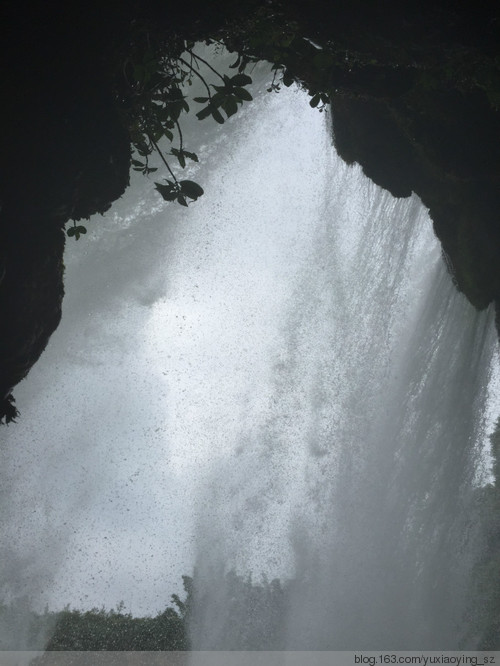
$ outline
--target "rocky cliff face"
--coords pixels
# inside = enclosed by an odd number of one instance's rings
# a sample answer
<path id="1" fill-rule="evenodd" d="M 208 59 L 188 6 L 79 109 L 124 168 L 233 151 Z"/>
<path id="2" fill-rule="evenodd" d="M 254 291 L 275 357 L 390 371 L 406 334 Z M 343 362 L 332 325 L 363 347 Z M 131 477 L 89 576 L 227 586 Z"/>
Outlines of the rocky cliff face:
<path id="1" fill-rule="evenodd" d="M 315 41 L 315 48 L 289 55 L 286 64 L 290 74 L 302 81 L 312 92 L 326 87 L 331 101 L 335 145 L 340 155 L 349 163 L 357 162 L 371 179 L 397 197 L 407 197 L 414 191 L 428 208 L 449 267 L 457 286 L 477 308 L 483 308 L 493 301 L 500 302 L 500 218 L 500 11 L 494 3 L 400 3 L 387 0 L 377 3 L 355 1 L 339 8 L 333 21 L 325 21 L 326 6 L 320 2 L 311 3 L 307 11 L 304 3 L 294 3 L 298 15 Z"/>
<path id="2" fill-rule="evenodd" d="M 414 191 L 429 210 L 438 237 L 457 286 L 477 308 L 484 308 L 491 302 L 500 300 L 499 252 L 500 248 L 500 117 L 482 93 L 460 93 L 453 91 L 433 91 L 413 104 L 404 96 L 396 98 L 368 96 L 355 96 L 346 92 L 332 95 L 332 110 L 335 144 L 340 155 L 349 163 L 359 162 L 367 176 L 397 197 L 407 197 Z"/>
<path id="3" fill-rule="evenodd" d="M 32 20 L 15 13 L 10 29 L 21 37 L 16 49 L 9 40 L 3 61 L 5 65 L 4 91 L 2 115 L 4 122 L 0 132 L 0 328 L 0 422 L 14 420 L 16 413 L 11 392 L 13 387 L 22 380 L 39 357 L 60 320 L 63 295 L 63 255 L 65 240 L 64 226 L 71 219 L 76 220 L 106 211 L 114 200 L 122 194 L 128 184 L 130 159 L 130 140 L 119 120 L 110 91 L 95 62 L 75 46 L 73 33 L 64 34 L 63 27 L 43 13 Z"/>

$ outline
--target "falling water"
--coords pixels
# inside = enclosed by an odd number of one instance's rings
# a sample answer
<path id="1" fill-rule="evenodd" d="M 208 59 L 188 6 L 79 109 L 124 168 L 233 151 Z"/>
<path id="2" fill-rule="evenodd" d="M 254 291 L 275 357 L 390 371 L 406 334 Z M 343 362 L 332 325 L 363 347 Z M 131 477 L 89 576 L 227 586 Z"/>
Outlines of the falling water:
<path id="1" fill-rule="evenodd" d="M 281 649 L 304 650 L 378 649 L 458 649 L 466 630 L 467 586 L 480 540 L 472 507 L 481 459 L 489 376 L 495 342 L 491 313 L 477 313 L 455 289 L 445 269 L 427 212 L 416 197 L 398 201 L 369 182 L 358 168 L 349 168 L 324 144 L 328 131 L 324 124 L 310 149 L 315 162 L 313 193 L 298 220 L 294 210 L 302 204 L 299 191 L 281 195 L 278 216 L 267 215 L 266 204 L 246 247 L 245 258 L 229 281 L 241 304 L 233 301 L 236 323 L 230 334 L 245 369 L 246 385 L 232 406 L 239 425 L 230 438 L 215 426 L 209 436 L 215 449 L 224 441 L 224 455 L 218 457 L 199 499 L 195 609 L 191 628 L 194 649 Z M 280 112 L 261 111 L 258 146 L 265 146 L 279 123 L 292 114 L 298 119 L 294 137 L 307 125 L 302 98 L 289 97 Z M 218 352 L 219 376 L 232 373 L 225 346 Z M 256 176 L 252 153 L 243 181 Z M 262 276 L 262 254 L 266 257 L 266 274 Z M 263 279 L 264 289 L 254 286 Z"/>

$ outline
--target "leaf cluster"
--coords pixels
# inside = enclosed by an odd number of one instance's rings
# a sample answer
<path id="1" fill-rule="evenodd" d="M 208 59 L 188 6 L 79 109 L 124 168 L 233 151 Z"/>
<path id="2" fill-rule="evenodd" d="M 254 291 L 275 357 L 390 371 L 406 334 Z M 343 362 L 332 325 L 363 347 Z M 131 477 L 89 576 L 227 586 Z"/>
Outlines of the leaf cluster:
<path id="1" fill-rule="evenodd" d="M 198 155 L 184 146 L 182 123 L 184 115 L 190 113 L 190 99 L 186 93 L 195 78 L 202 83 L 207 94 L 194 97 L 192 101 L 203 106 L 195 114 L 199 121 L 209 118 L 220 124 L 236 114 L 243 103 L 252 101 L 252 95 L 248 89 L 253 80 L 246 71 L 250 65 L 264 59 L 273 63 L 274 75 L 270 90 L 278 92 L 281 84 L 288 86 L 299 80 L 300 65 L 314 48 L 298 35 L 298 26 L 292 21 L 283 21 L 281 14 L 271 7 L 259 9 L 241 28 L 235 25 L 205 42 L 236 53 L 236 59 L 229 67 L 235 74 L 219 72 L 196 52 L 194 42 L 170 36 L 168 40 L 149 25 L 138 26 L 131 41 L 124 49 L 122 58 L 113 65 L 119 73 L 114 88 L 116 102 L 124 125 L 129 133 L 133 155 L 131 162 L 132 169 L 147 177 L 159 171 L 158 162 L 151 163 L 153 156 L 159 157 L 168 173 L 161 182 L 155 182 L 155 189 L 165 201 L 187 206 L 204 194 L 203 188 L 192 180 L 179 179 L 171 164 L 172 157 L 179 168 L 185 169 L 189 161 L 198 162 Z M 313 78 L 311 106 L 321 111 L 328 102 L 324 81 Z M 85 227 L 74 225 L 67 230 L 67 235 L 78 240 L 86 231 Z M 324 53 L 314 55 L 324 58 Z"/>
<path id="2" fill-rule="evenodd" d="M 188 576 L 182 576 L 186 598 L 182 599 L 176 594 L 171 595 L 172 606 L 168 606 L 154 617 L 135 617 L 125 611 L 125 607 L 122 601 L 115 609 L 110 610 L 94 608 L 88 611 L 66 608 L 62 611 L 52 615 L 52 635 L 46 647 L 48 651 L 70 650 L 95 651 L 100 650 L 133 651 L 153 650 L 182 651 L 189 649 L 187 623 L 189 619 L 192 601 L 192 579 Z M 45 620 L 41 617 L 42 625 Z"/>
<path id="3" fill-rule="evenodd" d="M 81 225 L 76 225 L 76 222 L 74 222 L 72 227 L 69 228 L 66 233 L 67 233 L 68 237 L 74 237 L 76 241 L 77 239 L 78 241 L 82 234 L 83 235 L 87 233 L 87 230 L 85 226 Z"/>
<path id="4" fill-rule="evenodd" d="M 228 118 L 235 114 L 238 110 L 238 106 L 243 104 L 243 101 L 252 101 L 252 95 L 244 86 L 252 83 L 251 77 L 243 73 L 238 73 L 230 78 L 225 73 L 222 77 L 223 85 L 210 85 L 215 90 L 215 94 L 204 97 L 195 97 L 193 101 L 203 104 L 207 104 L 203 109 L 196 113 L 197 119 L 202 120 L 211 115 L 215 121 L 220 124 L 224 124 L 224 118 L 219 110 L 222 109 Z"/>
<path id="5" fill-rule="evenodd" d="M 207 97 L 194 97 L 196 103 L 208 102 L 207 107 L 196 114 L 200 121 L 211 115 L 219 123 L 224 122 L 219 110 L 223 110 L 228 117 L 236 112 L 239 105 L 253 98 L 244 87 L 252 82 L 250 76 L 240 73 L 232 77 L 222 75 L 193 50 L 193 44 L 184 41 L 182 54 L 168 55 L 160 48 L 155 58 L 148 49 L 142 58 L 145 64 L 133 67 L 128 83 L 129 91 L 124 106 L 133 148 L 138 157 L 132 160 L 132 168 L 147 176 L 159 169 L 149 165 L 148 160 L 153 153 L 159 155 L 170 175 L 165 185 L 156 185 L 157 191 L 168 201 L 176 201 L 182 205 L 187 205 L 189 199 L 194 201 L 203 194 L 203 189 L 189 181 L 179 181 L 168 163 L 167 156 L 173 156 L 181 168 L 185 168 L 188 160 L 198 162 L 198 155 L 185 148 L 181 125 L 182 115 L 191 112 L 186 91 L 195 77 L 201 81 L 207 91 Z M 200 64 L 204 64 L 223 82 L 222 86 L 209 83 L 200 70 Z M 169 151 L 161 150 L 158 143 L 167 141 L 172 145 Z"/>
<path id="6" fill-rule="evenodd" d="M 183 206 L 188 206 L 188 199 L 195 201 L 201 196 L 203 195 L 204 191 L 199 184 L 190 180 L 184 180 L 178 181 L 166 180 L 166 184 L 155 182 L 155 188 L 166 202 L 176 201 Z"/>
<path id="7" fill-rule="evenodd" d="M 196 115 L 199 121 L 211 116 L 219 124 L 235 114 L 243 103 L 253 99 L 247 87 L 253 80 L 243 71 L 251 59 L 239 56 L 231 68 L 239 71 L 231 76 L 219 72 L 194 51 L 194 43 L 184 40 L 173 49 L 161 39 L 156 38 L 153 30 L 142 30 L 121 64 L 120 84 L 115 87 L 115 95 L 122 119 L 129 133 L 133 153 L 131 168 L 147 177 L 160 170 L 158 166 L 150 163 L 152 156 L 158 156 L 169 174 L 162 182 L 155 182 L 155 188 L 165 201 L 187 206 L 204 194 L 203 187 L 191 180 L 179 179 L 171 166 L 169 158 L 174 158 L 180 169 L 185 169 L 189 161 L 198 162 L 198 156 L 184 146 L 184 138 L 181 125 L 183 115 L 190 113 L 190 106 L 186 92 L 195 78 L 201 81 L 208 94 L 194 98 L 194 103 L 206 105 Z M 78 240 L 86 231 L 85 227 L 74 225 L 67 230 L 67 235 Z M 218 79 L 218 83 L 210 83 L 202 72 L 201 64 Z"/>

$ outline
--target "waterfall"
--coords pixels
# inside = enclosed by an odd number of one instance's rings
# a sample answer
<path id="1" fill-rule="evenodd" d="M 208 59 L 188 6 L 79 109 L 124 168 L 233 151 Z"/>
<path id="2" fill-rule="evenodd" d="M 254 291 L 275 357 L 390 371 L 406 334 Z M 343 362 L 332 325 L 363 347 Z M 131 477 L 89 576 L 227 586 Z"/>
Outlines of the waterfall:
<path id="1" fill-rule="evenodd" d="M 3 494 L 0 595 L 36 608 L 112 607 L 122 599 L 134 615 L 163 611 L 183 575 L 195 568 L 190 628 L 193 649 L 245 650 L 448 649 L 465 646 L 468 585 L 483 540 L 474 496 L 484 480 L 482 457 L 492 411 L 491 378 L 496 342 L 492 311 L 477 313 L 450 282 L 426 211 L 417 197 L 397 201 L 335 155 L 327 115 L 309 107 L 305 92 L 290 87 L 276 94 L 258 94 L 221 128 L 188 119 L 200 165 L 190 165 L 185 176 L 203 184 L 205 196 L 185 210 L 155 199 L 153 182 L 137 184 L 105 219 L 89 223 L 87 237 L 67 247 L 64 318 L 43 357 L 16 393 L 24 414 L 20 424 L 8 429 L 0 467 Z M 26 634 L 19 621 L 19 647 Z"/>
<path id="2" fill-rule="evenodd" d="M 254 141 L 265 147 L 279 122 L 295 117 L 294 137 L 305 131 L 317 132 L 312 147 L 303 154 L 305 180 L 309 178 L 307 203 L 297 190 L 279 194 L 279 216 L 268 215 L 267 203 L 256 203 L 256 228 L 235 230 L 245 247 L 234 270 L 218 263 L 220 273 L 229 275 L 231 330 L 217 354 L 217 370 L 208 393 L 227 390 L 220 378 L 235 376 L 233 352 L 246 377 L 229 407 L 238 420 L 228 429 L 215 423 L 207 436 L 219 452 L 199 496 L 194 609 L 191 627 L 193 649 L 278 649 L 301 650 L 396 649 L 459 649 L 466 633 L 467 588 L 481 539 L 473 512 L 485 433 L 485 412 L 495 336 L 491 312 L 478 314 L 454 287 L 448 275 L 426 211 L 418 199 L 396 200 L 369 182 L 358 167 L 345 166 L 326 143 L 328 128 L 307 115 L 302 96 L 291 94 L 279 111 L 263 101 Z M 243 180 L 261 177 L 251 152 Z M 286 173 L 275 189 L 286 188 Z M 316 162 L 312 173 L 307 159 Z"/>

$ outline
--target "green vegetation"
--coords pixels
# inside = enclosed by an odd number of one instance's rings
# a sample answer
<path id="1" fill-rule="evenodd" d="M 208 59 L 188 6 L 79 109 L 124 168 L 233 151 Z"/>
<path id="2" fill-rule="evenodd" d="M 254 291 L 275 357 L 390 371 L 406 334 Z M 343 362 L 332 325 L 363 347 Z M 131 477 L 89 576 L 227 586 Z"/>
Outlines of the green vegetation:
<path id="1" fill-rule="evenodd" d="M 154 152 L 159 156 L 169 175 L 163 182 L 155 182 L 156 189 L 165 201 L 175 201 L 186 208 L 190 201 L 196 201 L 204 192 L 200 185 L 190 180 L 177 178 L 167 158 L 174 157 L 182 169 L 186 168 L 187 160 L 198 162 L 198 155 L 186 149 L 181 125 L 182 115 L 190 112 L 188 96 L 184 94 L 195 78 L 201 81 L 206 91 L 206 96 L 193 97 L 193 102 L 204 105 L 196 114 L 199 121 L 211 116 L 219 125 L 236 113 L 243 102 L 252 100 L 252 96 L 245 86 L 252 83 L 252 78 L 243 72 L 245 63 L 238 66 L 238 72 L 230 76 L 220 73 L 195 51 L 193 42 L 182 42 L 182 56 L 171 52 L 171 47 L 163 38 L 152 31 L 139 30 L 132 51 L 125 55 L 119 69 L 120 75 L 114 86 L 115 102 L 119 109 L 120 118 L 130 137 L 132 153 L 131 165 L 133 170 L 147 176 L 158 171 L 158 167 L 150 166 L 149 159 Z M 86 231 L 85 226 L 74 224 L 68 228 L 67 235 L 78 240 Z M 202 66 L 220 80 L 219 84 L 210 83 L 200 70 Z M 160 148 L 160 142 L 169 142 L 170 150 Z"/>
<path id="2" fill-rule="evenodd" d="M 44 648 L 48 651 L 96 651 L 100 650 L 119 651 L 154 651 L 158 650 L 181 651 L 189 649 L 187 626 L 190 613 L 192 597 L 192 578 L 183 575 L 185 597 L 183 601 L 176 593 L 171 596 L 172 604 L 154 617 L 134 617 L 125 611 L 123 601 L 114 609 L 108 610 L 95 608 L 85 611 L 69 608 L 56 612 L 46 610 L 42 613 L 37 613 L 29 609 L 29 604 L 25 601 L 0 606 L 0 650 L 39 650 Z M 20 627 L 24 631 L 20 635 Z"/>
<path id="3" fill-rule="evenodd" d="M 20 600 L 15 603 L 0 605 L 0 650 L 95 651 L 182 651 L 190 650 L 189 637 L 190 623 L 200 621 L 193 617 L 194 595 L 193 577 L 183 576 L 184 599 L 175 594 L 171 596 L 171 605 L 153 617 L 136 617 L 126 611 L 122 601 L 115 609 L 95 608 L 86 611 L 68 607 L 56 612 L 46 609 L 42 614 L 32 611 L 27 600 Z M 220 611 L 218 639 L 231 649 L 248 650 L 279 650 L 285 648 L 285 637 L 283 631 L 289 583 L 283 584 L 277 579 L 270 581 L 264 576 L 257 582 L 253 581 L 251 575 L 242 576 L 230 570 L 217 581 L 223 591 L 225 606 Z"/>
<path id="4" fill-rule="evenodd" d="M 223 111 L 227 119 L 235 114 L 242 103 L 253 99 L 251 93 L 244 87 L 252 83 L 251 77 L 239 71 L 231 77 L 220 73 L 195 51 L 193 43 L 184 42 L 181 55 L 168 54 L 168 46 L 159 36 L 156 48 L 151 45 L 155 42 L 148 33 L 147 45 L 143 52 L 138 51 L 137 44 L 133 54 L 126 59 L 122 84 L 118 97 L 121 114 L 130 136 L 133 150 L 137 157 L 132 159 L 132 168 L 147 176 L 158 169 L 149 165 L 148 159 L 154 151 L 159 155 L 170 176 L 164 183 L 156 183 L 156 189 L 166 201 L 175 201 L 186 207 L 189 199 L 194 201 L 203 194 L 203 188 L 189 180 L 178 180 L 167 159 L 167 155 L 175 158 L 182 169 L 186 168 L 186 160 L 198 161 L 197 155 L 186 149 L 181 124 L 181 116 L 191 110 L 185 91 L 195 77 L 201 81 L 206 91 L 206 96 L 193 98 L 194 103 L 206 105 L 195 114 L 199 120 L 210 117 L 220 124 L 224 123 Z M 221 81 L 218 85 L 208 82 L 205 75 L 200 72 L 201 65 Z M 167 154 L 158 143 L 163 140 L 173 143 L 175 138 L 177 147 L 172 146 Z"/>
<path id="5" fill-rule="evenodd" d="M 189 161 L 198 162 L 198 155 L 186 148 L 182 124 L 184 115 L 190 113 L 194 103 L 203 107 L 195 113 L 199 121 L 210 117 L 220 124 L 235 114 L 243 103 L 253 100 L 248 88 L 253 80 L 245 70 L 259 61 L 266 60 L 271 63 L 274 76 L 268 92 L 279 92 L 281 85 L 289 86 L 296 82 L 309 91 L 311 107 L 323 110 L 329 102 L 327 90 L 332 66 L 345 59 L 344 54 L 320 51 L 300 35 L 298 25 L 274 10 L 273 3 L 261 8 L 252 19 L 227 24 L 213 35 L 205 37 L 204 42 L 221 50 L 236 53 L 236 59 L 229 67 L 234 73 L 222 73 L 200 55 L 194 41 L 172 36 L 147 23 L 135 25 L 124 45 L 117 45 L 112 66 L 107 73 L 121 124 L 129 136 L 132 155 L 131 168 L 147 177 L 159 170 L 150 164 L 151 155 L 157 154 L 169 174 L 162 182 L 155 182 L 155 188 L 165 201 L 175 201 L 185 207 L 205 193 L 198 183 L 177 177 L 169 161 L 172 157 L 183 170 Z M 66 235 L 77 240 L 88 230 L 73 217 Z M 190 98 L 186 93 L 194 79 L 202 83 L 205 94 Z M 301 75 L 307 67 L 308 80 L 306 85 Z"/>

